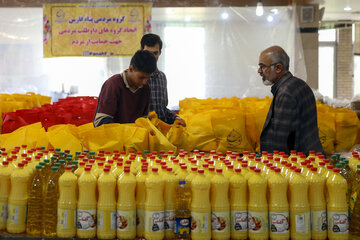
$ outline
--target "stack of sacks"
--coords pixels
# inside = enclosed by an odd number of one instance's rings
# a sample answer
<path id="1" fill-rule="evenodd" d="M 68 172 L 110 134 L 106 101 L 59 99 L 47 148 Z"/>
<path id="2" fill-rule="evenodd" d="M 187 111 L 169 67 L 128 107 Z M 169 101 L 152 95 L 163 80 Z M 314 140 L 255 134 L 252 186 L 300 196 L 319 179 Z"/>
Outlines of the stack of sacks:
<path id="1" fill-rule="evenodd" d="M 3 118 L 2 133 L 9 133 L 23 126 L 38 122 L 41 122 L 43 127 L 47 129 L 51 126 L 59 124 L 72 124 L 77 126 L 88 123 L 92 122 L 93 117 L 96 109 L 97 101 L 97 97 L 68 97 L 52 104 L 45 104 L 41 106 L 37 106 L 31 109 L 24 109 L 13 112 L 4 113 Z"/>
<path id="2" fill-rule="evenodd" d="M 0 114 L 12 112 L 22 109 L 30 109 L 36 107 L 40 107 L 51 102 L 51 97 L 39 95 L 40 94 L 29 93 L 25 93 L 27 94 L 0 94 Z M 0 127 L 2 126 L 3 118 L 0 118 Z"/>

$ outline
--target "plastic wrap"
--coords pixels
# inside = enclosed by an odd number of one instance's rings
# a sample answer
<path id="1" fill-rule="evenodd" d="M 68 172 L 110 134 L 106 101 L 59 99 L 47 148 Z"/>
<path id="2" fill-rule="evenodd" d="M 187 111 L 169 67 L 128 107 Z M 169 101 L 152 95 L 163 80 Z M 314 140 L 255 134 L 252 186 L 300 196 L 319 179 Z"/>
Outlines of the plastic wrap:
<path id="1" fill-rule="evenodd" d="M 285 7 L 269 8 L 265 7 L 263 17 L 256 16 L 254 7 L 228 7 L 180 8 L 152 8 L 152 32 L 160 35 L 164 43 L 162 54 L 159 59 L 158 66 L 167 75 L 168 85 L 169 107 L 177 106 L 179 101 L 187 97 L 206 98 L 258 96 L 263 97 L 271 94 L 270 88 L 262 85 L 262 81 L 257 72 L 258 68 L 258 58 L 261 51 L 272 45 L 280 45 L 287 51 L 290 57 L 290 70 L 295 75 L 306 80 L 306 72 L 300 35 L 297 30 L 297 18 L 293 7 Z M 21 93 L 28 91 L 49 95 L 55 92 L 70 92 L 71 88 L 77 87 L 79 95 L 97 96 L 104 81 L 112 75 L 121 72 L 129 66 L 130 58 L 69 57 L 48 59 L 43 58 L 42 41 L 42 8 L 0 8 L 0 88 L 2 92 Z"/>

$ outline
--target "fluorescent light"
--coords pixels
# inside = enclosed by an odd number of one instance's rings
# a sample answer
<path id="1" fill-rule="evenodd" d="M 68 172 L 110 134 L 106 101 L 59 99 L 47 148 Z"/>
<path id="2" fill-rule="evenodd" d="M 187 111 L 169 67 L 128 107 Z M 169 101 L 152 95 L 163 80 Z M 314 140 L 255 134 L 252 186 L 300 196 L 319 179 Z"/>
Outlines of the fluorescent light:
<path id="1" fill-rule="evenodd" d="M 270 22 L 272 22 L 274 19 L 271 15 L 267 17 L 267 21 Z"/>
<path id="2" fill-rule="evenodd" d="M 191 17 L 190 16 L 186 16 L 184 20 L 187 22 L 190 22 L 191 21 Z"/>
<path id="3" fill-rule="evenodd" d="M 221 15 L 221 18 L 225 20 L 229 18 L 229 14 L 227 12 L 223 12 Z"/>
<path id="4" fill-rule="evenodd" d="M 344 11 L 351 11 L 353 9 L 349 6 L 346 6 L 344 9 Z"/>
<path id="5" fill-rule="evenodd" d="M 21 18 L 17 18 L 17 22 L 23 22 L 23 19 Z"/>
<path id="6" fill-rule="evenodd" d="M 258 16 L 262 16 L 264 12 L 263 5 L 261 0 L 259 0 L 257 4 L 256 11 L 256 15 Z"/>

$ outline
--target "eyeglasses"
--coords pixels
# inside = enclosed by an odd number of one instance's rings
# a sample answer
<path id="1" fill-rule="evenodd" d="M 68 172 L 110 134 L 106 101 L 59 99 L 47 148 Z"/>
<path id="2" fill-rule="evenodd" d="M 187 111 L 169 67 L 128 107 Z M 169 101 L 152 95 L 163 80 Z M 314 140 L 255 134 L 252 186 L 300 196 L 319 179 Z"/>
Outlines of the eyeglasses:
<path id="1" fill-rule="evenodd" d="M 279 63 L 273 63 L 269 65 L 259 64 L 259 67 L 261 70 L 262 71 L 266 68 L 273 66 Z"/>

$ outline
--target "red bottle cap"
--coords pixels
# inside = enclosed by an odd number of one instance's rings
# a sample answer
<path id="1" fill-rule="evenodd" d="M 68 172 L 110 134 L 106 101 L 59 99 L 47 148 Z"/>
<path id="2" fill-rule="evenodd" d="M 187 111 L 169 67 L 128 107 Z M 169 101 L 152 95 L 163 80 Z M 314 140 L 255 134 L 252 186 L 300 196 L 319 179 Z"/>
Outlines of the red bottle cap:
<path id="1" fill-rule="evenodd" d="M 223 169 L 219 168 L 215 170 L 217 171 L 216 172 L 218 173 L 222 173 L 223 171 Z"/>
<path id="2" fill-rule="evenodd" d="M 204 173 L 204 169 L 199 169 L 198 172 L 199 174 L 203 174 Z"/>

